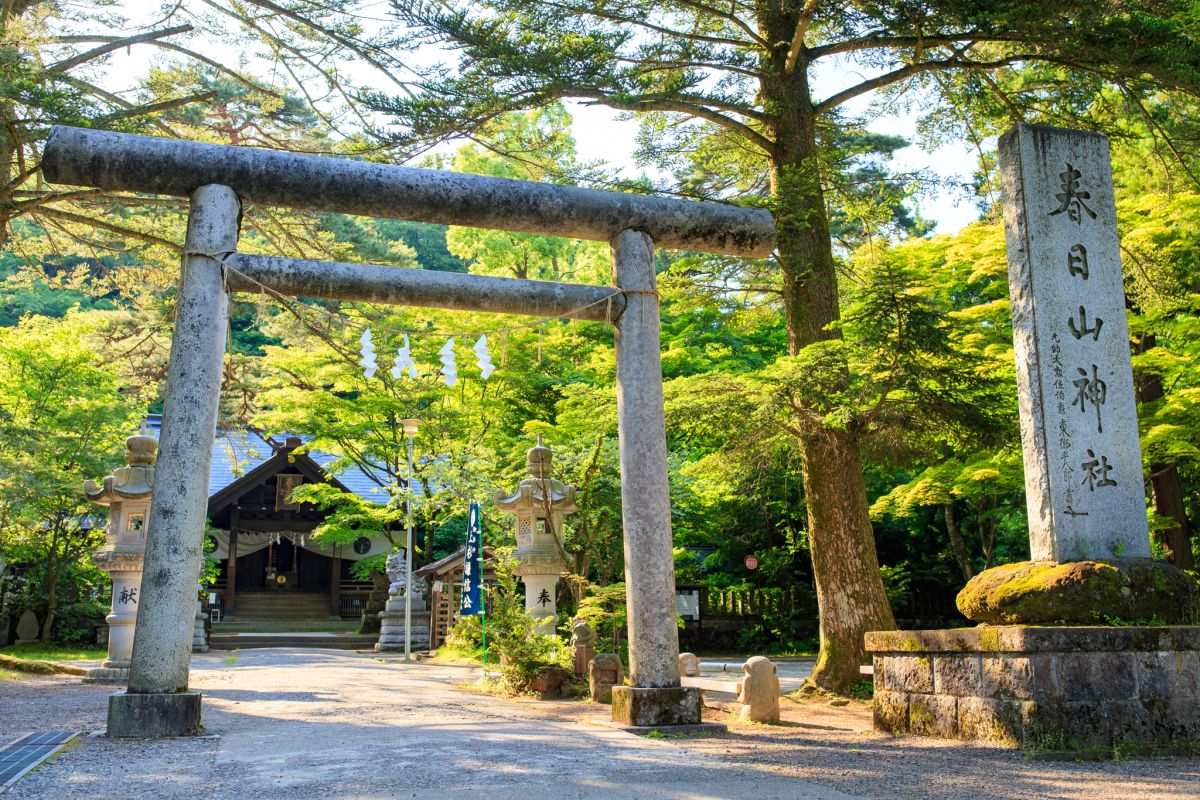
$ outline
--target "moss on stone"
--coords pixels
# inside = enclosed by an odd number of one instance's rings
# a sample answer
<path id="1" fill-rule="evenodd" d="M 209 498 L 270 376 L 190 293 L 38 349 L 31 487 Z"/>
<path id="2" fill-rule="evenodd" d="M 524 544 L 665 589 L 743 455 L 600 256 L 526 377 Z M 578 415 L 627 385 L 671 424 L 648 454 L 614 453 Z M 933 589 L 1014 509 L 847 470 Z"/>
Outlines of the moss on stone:
<path id="1" fill-rule="evenodd" d="M 1150 623 L 1167 624 L 1190 624 L 1200 621 L 1200 583 L 1190 574 L 1166 563 L 1147 559 L 1104 559 L 1062 563 L 1046 562 L 1022 562 L 995 567 L 973 578 L 959 594 L 957 600 L 958 609 L 971 620 L 990 624 L 1058 624 L 1077 625 Z"/>

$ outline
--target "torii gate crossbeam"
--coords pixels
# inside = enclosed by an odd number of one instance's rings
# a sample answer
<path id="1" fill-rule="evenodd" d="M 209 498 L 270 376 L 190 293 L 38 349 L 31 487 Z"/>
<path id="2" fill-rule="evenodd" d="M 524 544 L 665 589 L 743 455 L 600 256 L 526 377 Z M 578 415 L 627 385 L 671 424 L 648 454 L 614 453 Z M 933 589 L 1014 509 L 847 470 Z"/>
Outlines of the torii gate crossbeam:
<path id="1" fill-rule="evenodd" d="M 446 308 L 614 321 L 625 560 L 632 687 L 614 691 L 613 719 L 633 725 L 667 725 L 699 722 L 699 690 L 680 688 L 660 345 L 659 301 L 655 288 L 654 245 L 751 257 L 767 256 L 774 244 L 774 221 L 765 210 L 415 169 L 365 162 L 79 129 L 55 127 L 43 152 L 42 173 L 50 182 L 189 197 L 191 201 L 179 289 L 137 627 L 127 692 L 110 697 L 108 735 L 147 737 L 191 734 L 200 728 L 200 695 L 187 691 L 193 616 L 208 493 L 207 481 L 220 392 L 229 290 L 255 290 L 261 284 L 281 293 Z M 615 288 L 485 277 L 237 254 L 242 202 L 610 241 Z"/>

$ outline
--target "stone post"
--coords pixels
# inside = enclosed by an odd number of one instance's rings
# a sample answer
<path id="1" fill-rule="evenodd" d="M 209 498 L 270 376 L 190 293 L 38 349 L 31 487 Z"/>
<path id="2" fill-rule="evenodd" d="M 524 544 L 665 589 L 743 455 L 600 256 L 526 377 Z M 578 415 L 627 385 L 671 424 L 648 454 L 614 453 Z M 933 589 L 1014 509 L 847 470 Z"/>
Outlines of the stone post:
<path id="1" fill-rule="evenodd" d="M 616 686 L 613 692 L 613 721 L 638 726 L 700 723 L 700 690 L 680 687 L 673 550 L 661 364 L 659 302 L 656 288 L 653 243 L 649 235 L 626 229 L 611 241 L 614 282 L 626 295 L 626 307 L 615 327 L 616 384 L 618 412 L 631 687 Z"/>
<path id="2" fill-rule="evenodd" d="M 157 442 L 151 437 L 138 435 L 126 439 L 125 466 L 117 469 L 100 484 L 88 480 L 83 490 L 90 501 L 109 507 L 105 544 L 92 556 L 98 567 L 109 574 L 112 581 L 112 612 L 105 618 L 109 626 L 108 657 L 99 668 L 90 669 L 83 682 L 96 683 L 126 683 L 132 653 L 146 542 L 146 524 L 153 488 Z"/>
<path id="3" fill-rule="evenodd" d="M 1001 138 L 999 148 L 1005 202 L 1005 216 L 1023 454 L 1032 560 L 1057 562 L 1114 557 L 1150 557 L 1150 551 L 1132 369 L 1108 143 L 1101 134 L 1022 124 Z"/>
<path id="4" fill-rule="evenodd" d="M 201 601 L 197 598 L 193 629 L 193 633 L 191 647 L 192 653 L 204 653 L 209 651 L 206 632 L 206 624 L 208 616 L 203 610 Z"/>
<path id="5" fill-rule="evenodd" d="M 517 548 L 514 555 L 519 563 L 517 573 L 525 587 L 525 611 L 538 620 L 537 631 L 550 635 L 555 632 L 557 615 L 556 592 L 558 581 L 566 572 L 562 550 L 564 517 L 577 510 L 576 489 L 552 477 L 552 451 L 544 445 L 539 434 L 536 445 L 527 451 L 528 476 L 520 482 L 515 492 L 509 496 L 501 491 L 494 492 L 494 500 L 498 509 L 515 514 Z"/>
<path id="6" fill-rule="evenodd" d="M 235 193 L 227 186 L 205 185 L 192 192 L 168 373 L 154 497 L 150 510 L 143 586 L 127 691 L 109 698 L 108 736 L 153 737 L 195 734 L 200 728 L 200 695 L 187 689 L 199 570 L 208 499 L 208 481 L 219 400 L 227 326 L 227 298 L 220 259 L 236 249 L 241 206 Z"/>

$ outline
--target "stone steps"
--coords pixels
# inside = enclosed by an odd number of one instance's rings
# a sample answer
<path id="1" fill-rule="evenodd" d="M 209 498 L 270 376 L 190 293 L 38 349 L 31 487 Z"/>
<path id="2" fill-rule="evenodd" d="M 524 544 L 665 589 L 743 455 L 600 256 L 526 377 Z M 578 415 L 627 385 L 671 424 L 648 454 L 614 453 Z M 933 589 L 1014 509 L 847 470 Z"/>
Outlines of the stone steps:
<path id="1" fill-rule="evenodd" d="M 324 623 L 330 621 L 340 621 L 339 617 L 331 617 L 329 598 L 325 593 L 276 592 L 244 592 L 237 596 L 234 611 L 226 617 L 231 623 L 241 623 L 249 621 L 267 621 L 294 622 L 317 621 Z"/>
<path id="2" fill-rule="evenodd" d="M 218 623 L 212 623 L 212 635 L 253 632 L 355 632 L 358 628 L 360 620 L 335 618 L 298 620 L 280 619 L 248 619 L 240 616 L 235 618 L 226 618 Z"/>
<path id="3" fill-rule="evenodd" d="M 373 648 L 378 638 L 374 635 L 364 635 L 348 633 L 313 633 L 294 632 L 274 634 L 268 633 L 214 634 L 210 637 L 209 649 L 226 651 L 230 650 L 284 647 L 297 648 L 318 648 L 352 650 L 368 650 Z"/>

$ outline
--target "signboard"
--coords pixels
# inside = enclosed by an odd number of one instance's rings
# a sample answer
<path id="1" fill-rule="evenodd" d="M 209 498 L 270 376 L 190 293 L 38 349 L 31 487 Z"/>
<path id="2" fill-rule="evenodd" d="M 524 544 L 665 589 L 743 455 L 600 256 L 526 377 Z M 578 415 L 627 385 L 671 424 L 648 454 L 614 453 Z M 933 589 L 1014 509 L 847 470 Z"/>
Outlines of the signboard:
<path id="1" fill-rule="evenodd" d="M 759 565 L 759 561 L 757 557 L 753 555 L 747 555 L 744 560 L 744 565 L 747 569 L 752 571 L 757 569 Z"/>

